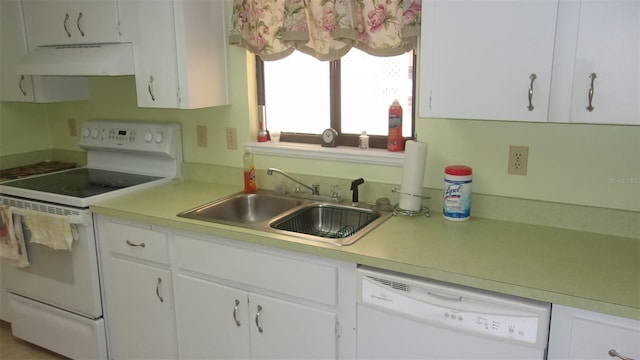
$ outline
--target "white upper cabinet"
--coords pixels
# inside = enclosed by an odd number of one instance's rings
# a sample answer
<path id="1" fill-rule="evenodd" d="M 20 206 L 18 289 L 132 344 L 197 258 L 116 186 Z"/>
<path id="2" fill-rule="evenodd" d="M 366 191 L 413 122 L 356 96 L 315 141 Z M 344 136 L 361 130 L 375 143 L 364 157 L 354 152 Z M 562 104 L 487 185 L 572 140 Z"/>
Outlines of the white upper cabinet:
<path id="1" fill-rule="evenodd" d="M 224 1 L 144 0 L 119 0 L 119 6 L 123 41 L 133 43 L 138 107 L 191 109 L 223 105 L 229 104 L 228 93 L 226 40 L 225 36 Z"/>
<path id="2" fill-rule="evenodd" d="M 38 46 L 49 45 L 120 42 L 120 37 L 118 26 L 118 13 L 116 0 L 22 0 L 28 42 L 30 48 Z"/>
<path id="3" fill-rule="evenodd" d="M 552 98 L 549 120 L 559 122 L 628 124 L 640 124 L 640 0 L 590 0 L 588 1 L 561 1 L 559 11 L 558 30 L 552 87 Z"/>
<path id="4" fill-rule="evenodd" d="M 89 92 L 88 81 L 86 77 L 30 76 L 17 75 L 15 67 L 18 61 L 28 53 L 27 40 L 24 31 L 24 25 L 20 0 L 0 0 L 0 41 L 2 48 L 0 52 L 0 101 L 33 102 L 40 102 L 44 103 L 62 101 L 85 100 L 89 98 Z"/>
<path id="5" fill-rule="evenodd" d="M 503 1 L 477 0 L 445 1 L 427 0 L 423 2 L 422 37 L 421 43 L 419 116 L 426 117 L 501 120 L 541 121 L 604 124 L 640 124 L 640 11 L 640 0 L 551 0 L 529 1 L 507 0 Z"/>
<path id="6" fill-rule="evenodd" d="M 38 78 L 20 77 L 13 75 L 15 66 L 28 52 L 39 46 L 50 45 L 70 45 L 126 42 L 132 43 L 138 107 L 188 109 L 229 105 L 224 1 L 210 0 L 26 0 L 19 1 L 7 0 L 16 16 L 3 14 L 2 100 L 25 101 L 25 94 L 41 91 L 41 97 L 56 101 L 87 99 L 88 95 L 87 78 L 76 77 L 56 78 L 48 76 Z M 4 31 L 11 25 L 12 32 Z M 72 88 L 73 96 L 66 95 Z M 16 51 L 4 51 L 5 47 Z"/>
<path id="7" fill-rule="evenodd" d="M 419 117 L 539 121 L 547 121 L 553 59 L 555 28 L 558 5 L 558 0 L 521 1 L 517 0 L 491 1 L 487 0 L 466 0 L 456 1 L 424 0 L 423 4 L 420 58 L 420 99 Z"/>

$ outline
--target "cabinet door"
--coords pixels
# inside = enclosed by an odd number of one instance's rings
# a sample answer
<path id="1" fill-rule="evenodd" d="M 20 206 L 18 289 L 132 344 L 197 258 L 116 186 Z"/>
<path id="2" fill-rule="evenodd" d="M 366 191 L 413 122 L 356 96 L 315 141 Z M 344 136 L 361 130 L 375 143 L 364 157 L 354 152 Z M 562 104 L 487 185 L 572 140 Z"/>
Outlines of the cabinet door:
<path id="1" fill-rule="evenodd" d="M 123 41 L 133 43 L 134 50 L 137 100 L 139 107 L 175 108 L 179 106 L 179 93 L 174 16 L 172 0 L 156 0 L 152 1 L 130 0 L 121 0 L 119 3 L 122 22 Z"/>
<path id="2" fill-rule="evenodd" d="M 556 46 L 557 59 L 554 60 L 554 67 L 558 69 L 554 74 L 553 98 L 550 120 L 564 122 L 623 124 L 640 124 L 640 55 L 640 2 L 636 0 L 590 0 L 561 2 L 559 11 L 558 42 Z"/>
<path id="3" fill-rule="evenodd" d="M 53 76 L 41 77 L 23 76 L 16 73 L 15 66 L 28 52 L 23 20 L 22 11 L 19 0 L 1 0 L 0 5 L 0 42 L 2 46 L 0 53 L 0 100 L 6 101 L 29 102 L 52 102 L 61 101 L 84 100 L 89 98 L 88 81 L 86 77 L 61 77 Z"/>
<path id="4" fill-rule="evenodd" d="M 109 267 L 109 276 L 110 282 L 106 288 L 107 298 L 107 312 L 112 358 L 120 359 L 131 358 L 169 359 L 177 357 L 177 349 L 173 313 L 172 285 L 169 271 L 117 258 L 111 257 Z"/>
<path id="5" fill-rule="evenodd" d="M 493 1 L 485 0 L 441 1 L 437 0 L 423 0 L 420 66 L 420 103 L 419 116 L 424 117 L 540 121 L 547 121 L 558 0 L 521 1 L 517 0 Z"/>
<path id="6" fill-rule="evenodd" d="M 628 358 L 640 359 L 640 321 L 557 305 L 553 305 L 552 312 L 548 359 L 604 359 L 615 358 L 610 355 L 610 350 Z"/>
<path id="7" fill-rule="evenodd" d="M 303 359 L 307 358 L 330 359 L 337 357 L 336 315 L 330 312 L 324 311 L 300 304 L 296 304 L 256 294 L 250 294 L 249 298 L 251 329 L 251 344 L 253 359 Z"/>
<path id="8" fill-rule="evenodd" d="M 19 0 L 4 0 L 0 2 L 0 44 L 2 44 L 2 50 L 0 53 L 0 100 L 13 101 L 34 102 L 31 78 L 16 74 L 15 65 L 21 58 L 27 54 L 27 47 L 23 29 L 22 12 Z"/>
<path id="9" fill-rule="evenodd" d="M 190 109 L 224 105 L 229 104 L 228 91 L 226 41 L 223 1 L 119 0 L 119 6 L 123 41 L 132 42 L 134 46 L 137 100 L 139 107 Z"/>
<path id="10" fill-rule="evenodd" d="M 248 300 L 247 293 L 242 291 L 183 275 L 179 275 L 177 279 L 176 293 L 177 311 L 179 315 L 177 323 L 178 330 L 180 359 L 246 359 L 250 358 L 249 334 L 250 326 L 248 314 Z"/>
<path id="11" fill-rule="evenodd" d="M 23 6 L 28 40 L 30 48 L 45 45 L 119 42 L 120 38 L 118 30 L 118 18 L 116 0 L 66 0 L 62 1 L 40 0 L 23 0 Z"/>

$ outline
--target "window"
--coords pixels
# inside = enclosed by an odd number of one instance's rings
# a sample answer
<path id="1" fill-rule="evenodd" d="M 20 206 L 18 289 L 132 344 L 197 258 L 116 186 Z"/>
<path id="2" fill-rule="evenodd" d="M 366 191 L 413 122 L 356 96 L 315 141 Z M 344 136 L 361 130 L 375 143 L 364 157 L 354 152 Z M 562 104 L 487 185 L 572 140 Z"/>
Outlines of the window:
<path id="1" fill-rule="evenodd" d="M 323 62 L 297 51 L 282 60 L 265 62 L 256 56 L 258 88 L 258 103 L 266 105 L 268 129 L 282 131 L 281 141 L 312 143 L 320 144 L 320 133 L 330 126 L 339 132 L 339 145 L 350 146 L 357 146 L 359 136 L 364 129 L 370 137 L 370 146 L 376 148 L 386 148 L 386 140 L 388 125 L 388 109 L 394 99 L 398 99 L 403 108 L 403 137 L 409 140 L 414 132 L 414 117 L 413 100 L 415 93 L 415 51 L 395 57 L 375 57 L 353 48 L 348 54 L 339 60 L 328 62 Z"/>

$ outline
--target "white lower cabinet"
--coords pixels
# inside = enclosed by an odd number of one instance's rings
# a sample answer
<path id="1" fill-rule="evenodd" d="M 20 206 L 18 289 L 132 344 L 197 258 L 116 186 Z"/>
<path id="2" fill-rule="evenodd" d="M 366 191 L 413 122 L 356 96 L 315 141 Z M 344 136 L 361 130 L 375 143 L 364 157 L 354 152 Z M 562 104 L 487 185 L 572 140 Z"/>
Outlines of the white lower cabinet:
<path id="1" fill-rule="evenodd" d="M 98 226 L 105 300 L 105 315 L 108 331 L 110 359 L 177 359 L 177 345 L 174 315 L 174 305 L 167 233 L 153 230 L 152 226 L 99 217 Z"/>
<path id="2" fill-rule="evenodd" d="M 625 358 L 640 359 L 640 321 L 569 307 L 554 304 L 552 310 L 548 359 L 606 359 Z"/>
<path id="3" fill-rule="evenodd" d="M 353 357 L 355 349 L 355 289 L 354 285 L 355 265 L 267 248 L 257 249 L 232 243 L 226 244 L 223 239 L 175 236 L 176 262 L 180 273 L 177 277 L 176 294 L 178 336 L 180 358 L 306 359 L 332 359 Z"/>
<path id="4" fill-rule="evenodd" d="M 180 344 L 180 358 L 187 359 L 293 359 L 312 358 L 327 359 L 336 358 L 336 314 L 283 300 L 252 293 L 187 276 L 180 275 L 178 279 L 176 293 L 178 304 L 178 329 Z"/>
<path id="5" fill-rule="evenodd" d="M 109 332 L 112 346 L 111 351 L 112 358 L 119 359 L 134 358 L 141 359 L 145 358 L 152 359 L 176 358 L 177 351 L 173 318 L 173 312 L 171 278 L 169 270 L 162 269 L 117 258 L 112 258 L 110 271 L 112 279 L 109 290 L 110 309 L 109 313 Z"/>
<path id="6" fill-rule="evenodd" d="M 179 275 L 177 279 L 176 292 L 179 314 L 177 325 L 180 338 L 180 358 L 197 359 L 249 359 L 251 353 L 248 344 L 250 325 L 248 321 L 248 300 L 246 292 L 188 276 Z"/>
<path id="7" fill-rule="evenodd" d="M 355 358 L 356 316 L 355 264 L 212 236 L 179 233 L 170 229 L 159 230 L 153 226 L 99 215 L 98 226 L 105 297 L 105 313 L 108 330 L 110 359 L 134 358 L 173 359 L 320 359 Z"/>
<path id="8" fill-rule="evenodd" d="M 316 308 L 257 294 L 249 294 L 250 320 L 255 324 L 251 328 L 251 336 L 250 340 L 253 359 L 304 359 L 308 358 L 325 359 L 337 359 L 338 326 L 336 313 L 321 310 Z"/>

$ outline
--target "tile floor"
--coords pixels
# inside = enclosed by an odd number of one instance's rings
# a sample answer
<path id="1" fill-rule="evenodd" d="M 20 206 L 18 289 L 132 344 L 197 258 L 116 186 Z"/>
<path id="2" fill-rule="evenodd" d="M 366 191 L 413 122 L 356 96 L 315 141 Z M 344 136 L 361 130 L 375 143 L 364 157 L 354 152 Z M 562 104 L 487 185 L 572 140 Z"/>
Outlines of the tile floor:
<path id="1" fill-rule="evenodd" d="M 5 360 L 16 360 L 20 359 L 31 360 L 63 360 L 68 358 L 52 352 L 12 336 L 10 324 L 0 320 L 0 359 Z"/>

